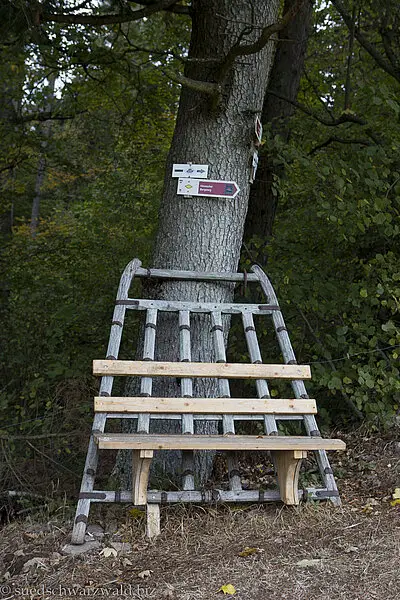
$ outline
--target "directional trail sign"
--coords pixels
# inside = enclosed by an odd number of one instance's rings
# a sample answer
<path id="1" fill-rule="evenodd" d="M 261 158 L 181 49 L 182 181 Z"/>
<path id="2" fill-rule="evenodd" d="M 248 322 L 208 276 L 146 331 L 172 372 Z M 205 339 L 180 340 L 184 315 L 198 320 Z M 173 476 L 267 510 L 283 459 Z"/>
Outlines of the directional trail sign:
<path id="1" fill-rule="evenodd" d="M 236 197 L 240 190 L 236 182 L 231 181 L 209 180 L 205 180 L 184 178 L 180 178 L 178 181 L 177 195 L 194 196 L 200 196 L 221 198 L 232 199 Z"/>
<path id="2" fill-rule="evenodd" d="M 203 165 L 188 163 L 185 164 L 173 164 L 172 177 L 185 178 L 207 178 L 209 165 Z"/>

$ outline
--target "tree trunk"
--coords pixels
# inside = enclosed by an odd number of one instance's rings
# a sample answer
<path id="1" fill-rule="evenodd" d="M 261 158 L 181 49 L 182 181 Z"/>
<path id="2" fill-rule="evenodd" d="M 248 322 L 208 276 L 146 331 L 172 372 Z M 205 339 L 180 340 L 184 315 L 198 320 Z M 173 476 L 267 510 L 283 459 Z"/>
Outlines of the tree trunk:
<path id="1" fill-rule="evenodd" d="M 32 203 L 32 210 L 31 215 L 30 230 L 32 237 L 36 236 L 40 213 L 40 206 L 42 195 L 43 184 L 46 172 L 46 150 L 51 133 L 52 125 L 51 120 L 47 120 L 42 127 L 42 131 L 43 139 L 41 143 L 41 150 L 39 158 L 35 184 L 34 195 Z M 47 102 L 45 107 L 45 111 L 50 113 L 54 102 L 54 95 L 56 76 L 53 72 L 49 79 L 49 88 Z"/>
<path id="2" fill-rule="evenodd" d="M 298 93 L 301 75 L 303 70 L 307 45 L 312 19 L 312 2 L 306 0 L 295 16 L 279 34 L 279 42 L 275 56 L 269 82 L 268 89 L 292 101 L 296 100 Z M 267 261 L 267 245 L 272 232 L 278 201 L 278 197 L 273 187 L 274 179 L 282 177 L 284 168 L 273 164 L 271 157 L 266 153 L 261 153 L 255 181 L 250 191 L 249 208 L 246 220 L 244 239 L 251 253 L 257 257 L 257 261 L 264 265 Z M 290 136 L 290 126 L 289 121 L 295 110 L 292 104 L 271 95 L 266 93 L 262 113 L 262 124 L 270 124 L 272 137 L 278 135 L 287 143 Z M 285 0 L 284 12 L 290 10 L 295 3 L 295 0 Z M 256 237 L 257 248 L 250 241 Z"/>
<path id="3" fill-rule="evenodd" d="M 165 185 L 159 218 L 159 226 L 152 263 L 154 267 L 209 271 L 237 271 L 249 194 L 250 150 L 254 134 L 255 115 L 260 115 L 273 53 L 273 43 L 269 42 L 260 52 L 236 59 L 223 90 L 221 102 L 215 107 L 209 96 L 185 87 L 182 90 L 174 135 L 166 167 Z M 251 4 L 238 0 L 194 0 L 193 5 L 193 24 L 189 56 L 185 76 L 193 80 L 213 82 L 217 79 L 218 63 L 239 40 L 248 23 L 257 26 L 242 40 L 248 43 L 258 39 L 260 27 L 276 21 L 278 12 L 278 1 L 255 0 Z M 177 195 L 177 179 L 171 177 L 172 163 L 188 163 L 209 164 L 208 179 L 234 180 L 240 186 L 240 193 L 233 199 L 194 197 L 188 198 Z M 146 294 L 162 299 L 226 302 L 233 297 L 232 285 L 167 281 L 147 289 Z M 157 360 L 179 360 L 177 319 L 165 316 L 157 324 Z M 213 352 L 209 320 L 205 317 L 192 319 L 192 361 L 212 360 Z M 179 387 L 176 382 L 163 381 L 161 390 L 153 392 L 164 396 L 179 395 Z M 193 395 L 211 395 L 215 383 L 197 380 Z M 177 455 L 168 457 L 162 466 L 166 473 L 175 473 L 177 468 Z M 202 459 L 200 469 L 205 478 L 210 462 Z M 202 431 L 215 431 L 215 423 L 206 423 Z M 170 422 L 165 422 L 163 427 L 171 431 Z"/>
<path id="4" fill-rule="evenodd" d="M 24 62 L 24 49 L 18 45 L 13 46 L 1 46 L 0 51 L 0 172 L 0 237 L 2 242 L 11 235 L 13 220 L 13 185 L 15 167 L 12 162 L 17 158 L 21 141 L 16 134 L 20 133 L 17 120 L 21 110 L 21 102 L 23 94 L 23 86 L 25 73 Z"/>

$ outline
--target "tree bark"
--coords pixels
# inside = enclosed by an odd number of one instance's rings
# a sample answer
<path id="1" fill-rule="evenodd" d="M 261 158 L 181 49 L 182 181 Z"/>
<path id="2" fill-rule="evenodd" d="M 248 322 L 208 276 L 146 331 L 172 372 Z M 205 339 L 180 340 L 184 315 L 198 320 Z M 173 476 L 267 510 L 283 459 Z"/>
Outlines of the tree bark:
<path id="1" fill-rule="evenodd" d="M 216 107 L 209 95 L 202 94 L 184 86 L 182 90 L 173 140 L 166 167 L 165 184 L 159 217 L 159 227 L 152 261 L 153 267 L 208 271 L 237 271 L 249 194 L 250 150 L 254 133 L 255 115 L 260 115 L 274 48 L 271 41 L 260 52 L 236 59 L 223 85 L 220 103 Z M 198 60 L 189 61 L 184 74 L 188 79 L 216 83 L 220 69 L 219 64 L 238 40 L 248 43 L 258 39 L 260 28 L 277 20 L 279 3 L 275 0 L 255 0 L 251 4 L 236 0 L 194 0 L 192 9 L 193 23 L 189 58 Z M 233 199 L 194 197 L 188 198 L 177 195 L 177 179 L 171 177 L 172 163 L 188 163 L 209 164 L 208 179 L 232 180 L 238 183 L 241 192 Z M 160 299 L 177 299 L 191 301 L 228 302 L 233 296 L 232 284 L 166 281 L 151 287 L 147 286 L 146 295 Z M 157 360 L 179 360 L 177 319 L 166 315 L 157 324 Z M 213 360 L 213 349 L 209 320 L 205 317 L 192 319 L 192 361 Z M 162 388 L 153 392 L 165 396 L 180 395 L 178 382 L 165 381 L 157 383 Z M 194 395 L 210 395 L 215 389 L 214 382 L 198 380 L 194 387 Z M 177 472 L 177 455 L 170 455 L 162 467 L 167 474 Z M 211 463 L 202 457 L 200 467 L 204 478 Z M 215 431 L 215 423 L 205 423 L 201 431 Z M 242 35 L 248 24 L 254 25 L 249 34 Z M 164 424 L 171 431 L 169 421 Z"/>
<path id="2" fill-rule="evenodd" d="M 46 172 L 46 150 L 51 133 L 52 125 L 51 119 L 42 124 L 42 131 L 43 139 L 41 143 L 41 151 L 39 157 L 34 192 L 34 197 L 32 203 L 32 210 L 31 215 L 30 230 L 32 237 L 36 236 L 39 221 L 40 211 L 40 206 L 42 195 L 42 190 Z M 55 88 L 56 76 L 53 72 L 49 79 L 49 90 L 45 111 L 50 113 L 54 102 L 54 94 Z"/>
<path id="3" fill-rule="evenodd" d="M 268 94 L 268 90 L 276 92 L 280 95 L 293 101 L 297 99 L 301 75 L 303 70 L 307 45 L 312 19 L 312 4 L 311 0 L 306 0 L 289 24 L 279 32 L 279 42 L 275 56 L 261 117 L 262 123 L 270 125 L 272 136 L 279 135 L 284 142 L 288 142 L 290 135 L 290 119 L 296 108 L 290 103 Z M 265 153 L 261 153 L 255 181 L 250 191 L 249 208 L 246 220 L 244 238 L 247 246 L 252 254 L 257 257 L 257 261 L 264 265 L 267 261 L 267 245 L 271 236 L 279 197 L 273 187 L 274 180 L 283 176 L 284 168 L 273 164 L 272 157 Z M 296 0 L 285 0 L 284 12 L 289 11 Z M 252 243 L 252 239 L 257 243 L 257 247 Z"/>
<path id="4" fill-rule="evenodd" d="M 13 184 L 15 159 L 18 153 L 18 148 L 14 152 L 16 133 L 19 133 L 16 122 L 21 110 L 21 102 L 23 94 L 23 86 L 25 73 L 24 62 L 24 49 L 19 45 L 9 47 L 5 46 L 0 47 L 0 142 L 1 146 L 0 155 L 0 191 L 1 195 L 0 208 L 0 236 L 2 241 L 11 234 L 13 222 Z M 17 146 L 21 141 L 17 139 Z"/>

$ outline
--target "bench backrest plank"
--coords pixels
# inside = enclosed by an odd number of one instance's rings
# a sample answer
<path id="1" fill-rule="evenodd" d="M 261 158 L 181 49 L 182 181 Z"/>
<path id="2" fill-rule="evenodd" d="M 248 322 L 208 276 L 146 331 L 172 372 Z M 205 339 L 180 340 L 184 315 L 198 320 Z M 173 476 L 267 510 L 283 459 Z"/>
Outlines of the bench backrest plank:
<path id="1" fill-rule="evenodd" d="M 240 379 L 312 379 L 309 365 L 284 365 L 262 364 L 230 363 L 165 362 L 149 361 L 105 360 L 93 360 L 93 371 L 94 375 L 125 376 L 140 376 L 155 377 L 159 376 L 170 377 L 190 377 Z"/>
<path id="2" fill-rule="evenodd" d="M 179 398 L 150 397 L 95 397 L 95 412 L 116 412 L 120 413 L 129 412 L 160 413 L 188 414 L 192 413 L 201 414 L 269 414 L 317 414 L 316 400 L 312 399 L 281 399 L 275 398 L 271 399 L 243 398 Z"/>

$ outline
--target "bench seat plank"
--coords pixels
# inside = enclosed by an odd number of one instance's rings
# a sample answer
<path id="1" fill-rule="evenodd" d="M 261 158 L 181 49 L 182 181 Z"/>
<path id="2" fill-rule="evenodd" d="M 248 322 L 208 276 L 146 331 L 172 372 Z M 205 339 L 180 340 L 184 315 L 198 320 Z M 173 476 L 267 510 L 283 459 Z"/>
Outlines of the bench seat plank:
<path id="1" fill-rule="evenodd" d="M 344 450 L 346 446 L 344 442 L 338 439 L 325 439 L 317 437 L 301 436 L 297 437 L 285 436 L 266 436 L 232 435 L 227 436 L 213 435 L 185 435 L 137 434 L 127 434 L 117 433 L 103 434 L 93 433 L 100 449 L 167 450 L 171 449 L 194 450 L 202 449 L 227 450 L 310 450 Z"/>
<path id="2" fill-rule="evenodd" d="M 282 414 L 317 414 L 316 400 L 312 399 L 285 399 L 269 398 L 265 399 L 245 398 L 181 398 L 149 397 L 99 397 L 94 398 L 94 408 L 96 412 L 141 413 L 160 413 L 188 414 L 192 413 L 201 414 Z"/>
<path id="3" fill-rule="evenodd" d="M 155 377 L 159 376 L 176 377 L 202 377 L 236 379 L 244 378 L 249 379 L 289 379 L 293 380 L 312 379 L 309 365 L 286 365 L 234 363 L 216 363 L 182 362 L 137 361 L 119 360 L 93 360 L 93 375 L 105 375 L 140 376 Z"/>

